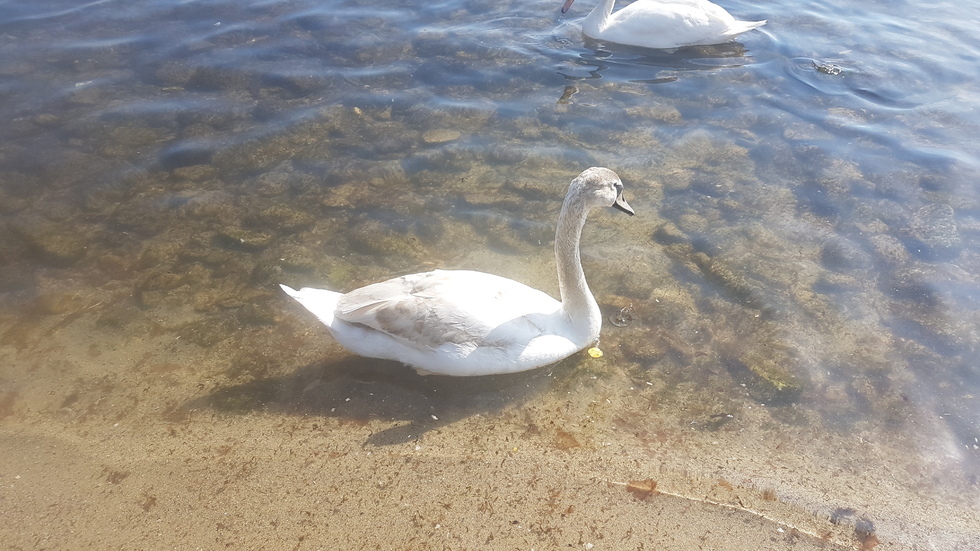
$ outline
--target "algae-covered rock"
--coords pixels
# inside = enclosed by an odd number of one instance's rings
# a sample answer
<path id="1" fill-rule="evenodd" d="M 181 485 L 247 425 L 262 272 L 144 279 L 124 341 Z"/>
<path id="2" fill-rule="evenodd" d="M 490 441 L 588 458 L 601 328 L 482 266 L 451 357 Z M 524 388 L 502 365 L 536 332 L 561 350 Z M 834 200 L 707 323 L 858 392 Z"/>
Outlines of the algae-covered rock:
<path id="1" fill-rule="evenodd" d="M 184 167 L 188 167 L 198 165 L 209 165 L 215 153 L 213 146 L 203 141 L 188 141 L 178 142 L 162 150 L 159 156 L 160 165 L 166 170 L 173 170 Z"/>
<path id="2" fill-rule="evenodd" d="M 146 291 L 155 290 L 167 290 L 174 289 L 186 283 L 188 279 L 187 273 L 185 272 L 173 269 L 158 269 L 150 272 L 141 279 L 137 286 L 138 289 Z"/>
<path id="3" fill-rule="evenodd" d="M 205 319 L 188 324 L 184 326 L 178 331 L 178 335 L 181 340 L 191 342 L 201 347 L 208 348 L 232 336 L 237 329 L 225 319 L 219 318 L 217 319 Z"/>
<path id="4" fill-rule="evenodd" d="M 178 88 L 186 86 L 190 80 L 194 75 L 195 68 L 190 66 L 183 60 L 164 61 L 156 67 L 152 74 L 153 80 L 158 84 L 165 87 L 176 87 Z"/>
<path id="5" fill-rule="evenodd" d="M 813 283 L 813 291 L 820 293 L 854 292 L 862 290 L 862 286 L 865 280 L 852 274 L 845 274 L 829 272 L 823 274 Z"/>
<path id="6" fill-rule="evenodd" d="M 351 287 L 358 273 L 356 266 L 350 263 L 337 260 L 330 265 L 328 276 L 328 281 L 337 289 L 346 289 Z"/>
<path id="7" fill-rule="evenodd" d="M 236 319 L 245 326 L 274 325 L 278 320 L 278 310 L 272 306 L 269 300 L 264 301 L 253 301 L 243 306 L 236 311 Z"/>
<path id="8" fill-rule="evenodd" d="M 536 179 L 522 179 L 518 180 L 510 179 L 506 179 L 502 187 L 503 190 L 509 193 L 514 193 L 528 200 L 543 201 L 558 201 L 563 190 L 560 187 L 556 186 L 554 182 Z"/>
<path id="9" fill-rule="evenodd" d="M 795 363 L 789 355 L 783 351 L 765 350 L 749 350 L 736 359 L 735 372 L 744 370 L 748 377 L 741 377 L 736 374 L 736 379 L 742 379 L 749 393 L 756 399 L 768 405 L 781 405 L 794 402 L 799 400 L 804 390 L 804 383 L 795 373 L 793 369 Z"/>
<path id="10" fill-rule="evenodd" d="M 100 150 L 104 156 L 125 158 L 138 155 L 143 151 L 169 138 L 161 129 L 151 128 L 139 124 L 129 125 L 125 124 L 105 129 Z"/>
<path id="11" fill-rule="evenodd" d="M 839 271 L 849 271 L 863 269 L 870 267 L 871 263 L 869 256 L 851 241 L 840 238 L 832 239 L 821 248 L 821 260 L 824 266 L 832 270 Z"/>
<path id="12" fill-rule="evenodd" d="M 625 359 L 647 366 L 651 365 L 665 356 L 669 349 L 660 339 L 654 339 L 647 335 L 640 338 L 625 338 L 621 340 L 619 351 Z"/>
<path id="13" fill-rule="evenodd" d="M 361 252 L 365 252 L 384 257 L 397 257 L 418 260 L 424 258 L 425 252 L 418 239 L 413 233 L 405 231 L 396 231 L 389 222 L 368 218 L 364 218 L 356 223 L 349 229 L 347 236 L 353 248 Z"/>
<path id="14" fill-rule="evenodd" d="M 26 263 L 22 262 L 17 263 L 0 264 L 0 292 L 4 292 L 15 291 L 29 288 L 34 285 L 34 269 Z"/>
<path id="15" fill-rule="evenodd" d="M 874 255 L 875 260 L 894 267 L 907 265 L 911 260 L 911 256 L 901 242 L 896 238 L 892 236 L 884 234 L 872 235 L 868 240 Z"/>
<path id="16" fill-rule="evenodd" d="M 296 99 L 305 97 L 318 92 L 328 85 L 328 80 L 320 76 L 301 73 L 299 74 L 280 74 L 274 75 L 266 74 L 261 77 L 261 88 L 259 94 L 263 99 L 268 98 Z"/>
<path id="17" fill-rule="evenodd" d="M 289 190 L 289 173 L 282 171 L 271 171 L 262 174 L 253 179 L 251 179 L 245 183 L 247 188 L 253 190 L 258 195 L 266 197 L 271 197 L 282 194 Z"/>
<path id="18" fill-rule="evenodd" d="M 168 266 L 174 262 L 184 247 L 182 243 L 171 240 L 147 240 L 138 256 L 138 260 L 136 264 L 137 269 L 143 269 L 158 270 L 160 266 Z"/>
<path id="19" fill-rule="evenodd" d="M 7 214 L 18 212 L 30 206 L 31 202 L 25 197 L 19 197 L 12 194 L 8 191 L 4 189 L 0 189 L 0 213 Z M 0 180 L 6 184 L 4 177 L 5 173 L 0 173 Z"/>
<path id="20" fill-rule="evenodd" d="M 192 75 L 182 84 L 189 88 L 207 91 L 225 91 L 232 92 L 249 90 L 253 82 L 253 77 L 245 71 L 229 66 L 202 66 L 194 69 Z M 179 84 L 185 77 L 184 70 L 171 70 L 165 77 Z"/>
<path id="21" fill-rule="evenodd" d="M 120 204 L 110 218 L 111 222 L 115 229 L 123 231 L 134 232 L 144 236 L 149 236 L 159 234 L 172 224 L 175 218 L 174 212 L 170 207 L 167 198 L 160 196 L 144 196 L 128 200 Z"/>
<path id="22" fill-rule="evenodd" d="M 760 300 L 762 292 L 758 284 L 750 280 L 740 272 L 735 271 L 725 262 L 717 258 L 712 258 L 702 252 L 698 252 L 691 257 L 708 280 L 718 285 L 728 292 L 733 298 L 746 305 L 760 307 L 765 302 Z"/>
<path id="23" fill-rule="evenodd" d="M 139 323 L 148 321 L 144 312 L 131 303 L 117 303 L 111 304 L 102 309 L 96 321 L 96 325 L 101 328 L 112 329 L 135 328 Z"/>
<path id="24" fill-rule="evenodd" d="M 286 281 L 285 272 L 279 262 L 272 260 L 263 260 L 254 265 L 249 274 L 248 280 L 251 284 L 259 286 L 273 286 Z"/>
<path id="25" fill-rule="evenodd" d="M 216 167 L 206 164 L 175 167 L 171 172 L 172 177 L 176 180 L 194 182 L 205 182 L 211 180 L 216 180 L 218 173 Z"/>
<path id="26" fill-rule="evenodd" d="M 85 297 L 84 292 L 80 290 L 76 282 L 69 280 L 57 280 L 41 279 L 37 287 L 36 304 L 39 311 L 46 314 L 70 314 L 79 312 L 92 302 Z"/>
<path id="27" fill-rule="evenodd" d="M 958 308 L 946 290 L 952 281 L 954 285 L 969 285 L 969 278 L 958 272 L 949 273 L 927 265 L 922 267 L 914 266 L 894 272 L 884 283 L 884 289 L 896 300 L 889 306 L 893 317 L 891 329 L 903 338 L 911 338 L 943 355 L 950 356 L 958 354 L 974 346 L 976 328 L 973 316 L 950 315 Z"/>
<path id="28" fill-rule="evenodd" d="M 253 231 L 238 227 L 223 227 L 216 232 L 216 241 L 219 246 L 233 250 L 256 251 L 266 248 L 272 243 L 275 237 L 273 233 L 261 230 Z"/>
<path id="29" fill-rule="evenodd" d="M 370 203 L 361 200 L 366 196 L 374 195 L 373 190 L 359 183 L 340 183 L 329 188 L 323 191 L 323 197 L 321 201 L 322 206 L 334 208 L 348 208 L 355 205 L 361 206 L 370 205 Z"/>
<path id="30" fill-rule="evenodd" d="M 240 265 L 239 257 L 241 256 L 238 251 L 249 251 L 244 247 L 233 248 L 221 246 L 218 242 L 218 238 L 210 232 L 196 235 L 187 240 L 179 250 L 177 256 L 178 263 L 183 265 L 192 264 L 206 265 L 222 272 L 233 271 Z"/>
<path id="31" fill-rule="evenodd" d="M 64 267 L 71 266 L 85 255 L 88 244 L 88 240 L 74 228 L 66 224 L 53 222 L 37 216 L 26 216 L 14 219 L 8 226 L 13 233 L 27 244 L 31 251 L 35 253 L 42 263 L 56 267 Z"/>
<path id="32" fill-rule="evenodd" d="M 263 228 L 288 232 L 294 232 L 309 227 L 315 222 L 315 218 L 310 214 L 283 204 L 278 204 L 263 209 L 248 216 L 246 220 L 248 224 Z"/>
<path id="33" fill-rule="evenodd" d="M 158 306 L 166 302 L 173 302 L 179 304 L 188 303 L 190 294 L 186 289 L 193 288 L 212 280 L 213 274 L 210 270 L 198 264 L 187 266 L 160 266 L 147 270 L 135 284 L 133 296 L 139 305 L 149 307 Z"/>
<path id="34" fill-rule="evenodd" d="M 637 119 L 650 119 L 657 121 L 668 123 L 677 123 L 682 122 L 683 116 L 677 108 L 671 105 L 645 105 L 626 108 L 626 114 Z"/>
<path id="35" fill-rule="evenodd" d="M 658 226 L 653 235 L 654 240 L 662 245 L 689 244 L 690 240 L 688 236 L 675 224 L 668 221 Z"/>
<path id="36" fill-rule="evenodd" d="M 462 135 L 459 131 L 451 129 L 435 129 L 426 131 L 422 135 L 423 141 L 428 144 L 436 144 L 449 142 L 457 139 Z"/>
<path id="37" fill-rule="evenodd" d="M 310 274 L 321 267 L 324 256 L 322 252 L 311 248 L 298 245 L 289 244 L 269 250 L 271 261 L 282 269 L 290 272 Z"/>
<path id="38" fill-rule="evenodd" d="M 228 192 L 222 191 L 203 191 L 189 194 L 180 209 L 180 215 L 189 220 L 210 226 L 214 224 L 223 225 L 239 225 L 244 214 L 244 210 L 239 206 L 236 198 Z"/>
<path id="39" fill-rule="evenodd" d="M 961 242 L 952 206 L 941 204 L 931 204 L 918 209 L 911 218 L 908 231 L 913 241 L 913 252 L 929 259 L 944 258 L 954 258 L 960 253 Z"/>
<path id="40" fill-rule="evenodd" d="M 940 307 L 942 303 L 942 298 L 937 286 L 930 282 L 932 275 L 921 268 L 915 267 L 907 267 L 891 273 L 884 281 L 884 287 L 889 294 L 896 298 L 906 302 L 906 304 L 915 304 L 919 307 L 936 308 Z"/>
<path id="41" fill-rule="evenodd" d="M 63 123 L 62 119 L 55 114 L 47 113 L 42 113 L 33 118 L 34 123 L 45 128 L 55 128 L 62 125 Z"/>
<path id="42" fill-rule="evenodd" d="M 242 185 L 246 194 L 267 197 L 274 197 L 289 192 L 297 193 L 317 188 L 320 180 L 318 176 L 296 169 L 291 162 L 284 162 L 272 169 L 245 180 Z"/>

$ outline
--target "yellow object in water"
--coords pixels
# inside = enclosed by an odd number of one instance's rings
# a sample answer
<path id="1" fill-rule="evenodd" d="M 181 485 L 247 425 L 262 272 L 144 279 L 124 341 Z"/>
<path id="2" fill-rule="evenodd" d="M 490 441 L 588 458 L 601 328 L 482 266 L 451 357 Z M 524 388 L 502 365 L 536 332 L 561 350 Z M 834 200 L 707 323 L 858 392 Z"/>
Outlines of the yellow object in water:
<path id="1" fill-rule="evenodd" d="M 597 347 L 593 347 L 589 348 L 587 352 L 593 358 L 599 358 L 603 356 L 603 354 L 602 350 Z"/>

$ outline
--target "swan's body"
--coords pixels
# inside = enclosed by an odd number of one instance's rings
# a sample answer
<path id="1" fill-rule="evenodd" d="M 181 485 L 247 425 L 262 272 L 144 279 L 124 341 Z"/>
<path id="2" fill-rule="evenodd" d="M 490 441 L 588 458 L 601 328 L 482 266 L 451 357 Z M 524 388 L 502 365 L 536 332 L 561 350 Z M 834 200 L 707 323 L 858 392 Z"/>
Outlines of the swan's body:
<path id="1" fill-rule="evenodd" d="M 628 45 L 652 48 L 675 48 L 685 46 L 719 44 L 733 40 L 736 36 L 766 24 L 765 20 L 752 22 L 738 21 L 723 8 L 707 0 L 638 0 L 613 14 L 614 0 L 601 0 L 583 22 L 583 33 L 591 38 Z M 561 13 L 566 12 L 575 0 L 566 0 Z"/>
<path id="2" fill-rule="evenodd" d="M 618 176 L 609 169 L 592 167 L 585 171 L 570 184 L 558 221 L 555 246 L 561 301 L 523 284 L 491 274 L 473 271 L 436 271 L 405 276 L 362 287 L 346 294 L 311 288 L 295 290 L 282 284 L 282 289 L 319 318 L 342 346 L 360 355 L 399 361 L 415 367 L 421 373 L 469 376 L 518 372 L 553 363 L 594 343 L 601 329 L 601 313 L 584 277 L 579 252 L 580 235 L 589 211 L 595 206 L 614 206 L 632 215 L 633 211 L 622 196 L 623 186 Z"/>

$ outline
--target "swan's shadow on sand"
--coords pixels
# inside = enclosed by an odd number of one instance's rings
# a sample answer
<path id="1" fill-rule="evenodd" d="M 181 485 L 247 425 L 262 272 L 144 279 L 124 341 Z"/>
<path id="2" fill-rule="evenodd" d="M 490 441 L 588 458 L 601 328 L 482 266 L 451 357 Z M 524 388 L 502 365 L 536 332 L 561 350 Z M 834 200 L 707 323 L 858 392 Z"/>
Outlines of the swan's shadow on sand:
<path id="1" fill-rule="evenodd" d="M 206 395 L 183 404 L 183 411 L 209 409 L 230 413 L 246 413 L 254 411 L 267 411 L 298 415 L 314 415 L 334 418 L 356 424 L 379 420 L 399 423 L 369 436 L 366 445 L 384 446 L 413 441 L 426 432 L 474 415 L 495 413 L 545 392 L 555 384 L 556 375 L 569 373 L 577 362 L 573 360 L 517 374 L 476 377 L 419 376 L 411 369 L 396 362 L 352 357 L 334 362 L 316 362 L 284 376 L 259 379 L 245 383 L 220 387 Z"/>

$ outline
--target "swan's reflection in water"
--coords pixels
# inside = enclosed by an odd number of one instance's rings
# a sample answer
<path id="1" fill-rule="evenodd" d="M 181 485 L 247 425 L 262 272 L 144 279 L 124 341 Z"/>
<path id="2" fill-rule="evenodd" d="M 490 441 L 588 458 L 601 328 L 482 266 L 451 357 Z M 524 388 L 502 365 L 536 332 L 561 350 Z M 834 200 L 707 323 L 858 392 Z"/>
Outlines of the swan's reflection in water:
<path id="1" fill-rule="evenodd" d="M 678 81 L 686 71 L 712 71 L 720 69 L 743 66 L 753 62 L 745 46 L 737 42 L 706 46 L 692 46 L 674 49 L 659 50 L 601 42 L 585 38 L 585 45 L 589 50 L 561 65 L 558 72 L 570 80 L 607 79 L 617 82 L 631 82 L 656 84 Z"/>

